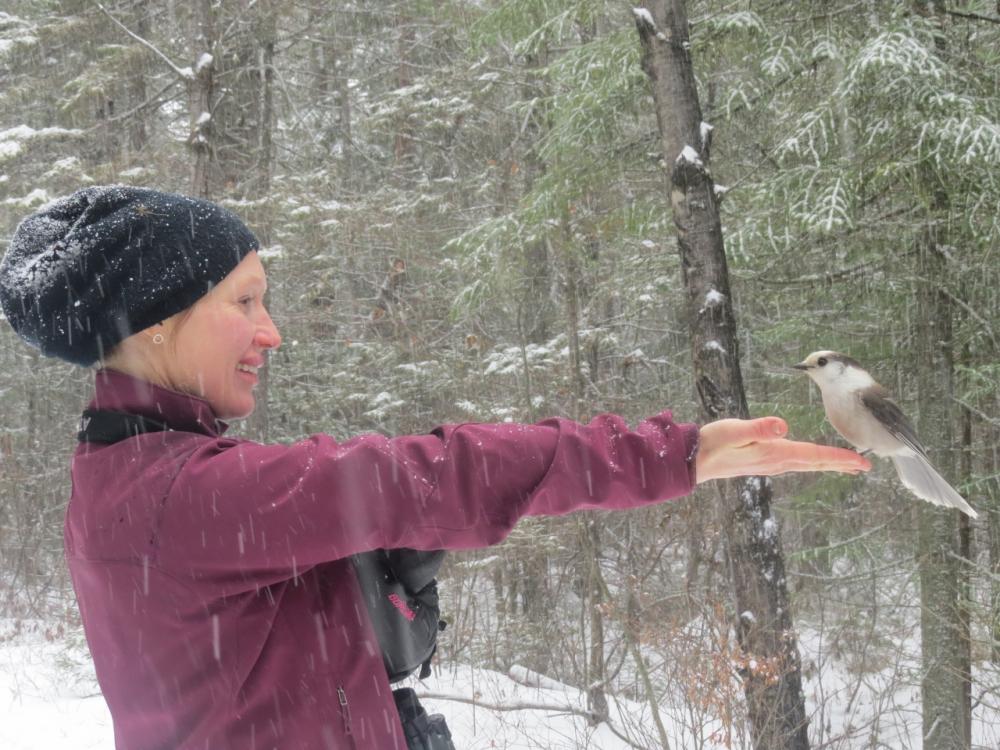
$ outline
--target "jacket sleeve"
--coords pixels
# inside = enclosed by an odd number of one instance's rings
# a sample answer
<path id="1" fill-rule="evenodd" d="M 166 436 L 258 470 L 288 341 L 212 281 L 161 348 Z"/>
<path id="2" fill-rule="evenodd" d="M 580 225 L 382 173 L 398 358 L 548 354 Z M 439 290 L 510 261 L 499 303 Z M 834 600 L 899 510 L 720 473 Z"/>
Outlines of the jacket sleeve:
<path id="1" fill-rule="evenodd" d="M 623 509 L 682 496 L 693 489 L 698 430 L 694 424 L 675 424 L 667 411 L 630 429 L 619 416 L 601 415 L 586 425 L 558 418 L 535 424 L 468 424 L 443 426 L 427 435 L 392 438 L 371 434 L 340 443 L 320 434 L 291 445 L 266 445 L 223 438 L 207 441 L 196 449 L 179 473 L 166 500 L 156 536 L 159 565 L 184 572 L 275 579 L 295 575 L 316 564 L 377 548 L 455 549 L 487 546 L 503 540 L 521 516 L 558 515 L 586 508 Z"/>

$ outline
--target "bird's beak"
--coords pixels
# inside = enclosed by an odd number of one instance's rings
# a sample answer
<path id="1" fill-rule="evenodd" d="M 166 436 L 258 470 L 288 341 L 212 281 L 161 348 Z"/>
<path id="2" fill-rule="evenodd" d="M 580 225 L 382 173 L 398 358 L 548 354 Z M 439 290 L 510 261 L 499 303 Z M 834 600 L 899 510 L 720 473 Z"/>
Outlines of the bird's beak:
<path id="1" fill-rule="evenodd" d="M 791 366 L 794 369 L 805 371 L 810 369 L 810 365 L 806 364 L 805 361 Z"/>

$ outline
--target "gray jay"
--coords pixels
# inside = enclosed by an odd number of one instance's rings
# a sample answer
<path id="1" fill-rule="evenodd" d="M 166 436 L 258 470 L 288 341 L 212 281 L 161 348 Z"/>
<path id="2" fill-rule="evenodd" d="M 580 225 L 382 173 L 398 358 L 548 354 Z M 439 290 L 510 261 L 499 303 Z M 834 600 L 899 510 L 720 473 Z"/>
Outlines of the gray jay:
<path id="1" fill-rule="evenodd" d="M 890 398 L 888 392 L 871 377 L 855 359 L 833 351 L 819 351 L 811 354 L 794 368 L 805 372 L 819 387 L 827 417 L 839 434 L 863 454 L 870 452 L 892 460 L 903 485 L 918 497 L 937 505 L 957 508 L 975 519 L 977 513 L 933 468 L 911 424 L 901 410 Z"/>

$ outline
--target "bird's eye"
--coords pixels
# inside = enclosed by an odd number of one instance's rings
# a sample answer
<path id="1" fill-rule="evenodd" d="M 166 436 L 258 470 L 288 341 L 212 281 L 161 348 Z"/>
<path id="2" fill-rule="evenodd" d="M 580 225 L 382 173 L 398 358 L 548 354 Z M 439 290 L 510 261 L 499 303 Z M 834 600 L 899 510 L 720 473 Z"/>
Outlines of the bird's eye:
<path id="1" fill-rule="evenodd" d="M 817 361 L 818 366 L 822 367 L 826 365 L 827 363 L 827 358 L 823 357 L 819 357 Z"/>

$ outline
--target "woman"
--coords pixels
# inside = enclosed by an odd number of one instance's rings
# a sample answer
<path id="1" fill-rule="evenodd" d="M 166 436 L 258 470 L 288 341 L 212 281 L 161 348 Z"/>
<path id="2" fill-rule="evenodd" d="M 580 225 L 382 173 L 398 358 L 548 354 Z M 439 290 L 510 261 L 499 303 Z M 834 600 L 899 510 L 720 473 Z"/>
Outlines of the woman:
<path id="1" fill-rule="evenodd" d="M 251 414 L 259 370 L 282 340 L 263 303 L 267 282 L 253 234 L 234 215 L 211 203 L 139 188 L 94 186 L 51 204 L 21 222 L 0 268 L 0 303 L 16 332 L 44 353 L 86 366 L 100 362 L 91 409 L 135 414 L 163 428 L 115 442 L 83 442 L 75 453 L 65 531 L 66 555 L 101 688 L 113 716 L 117 747 L 129 750 L 196 748 L 403 748 L 405 742 L 349 555 L 378 548 L 459 549 L 499 543 L 522 516 L 559 514 L 586 508 L 625 509 L 681 496 L 711 478 L 810 470 L 863 471 L 871 465 L 855 452 L 782 440 L 787 427 L 781 419 L 726 420 L 702 426 L 674 423 L 667 412 L 646 420 L 631 431 L 618 416 L 601 415 L 587 426 L 556 418 L 538 424 L 446 425 L 426 435 L 393 438 L 370 434 L 341 443 L 319 434 L 290 446 L 261 444 L 224 436 L 225 421 Z"/>

